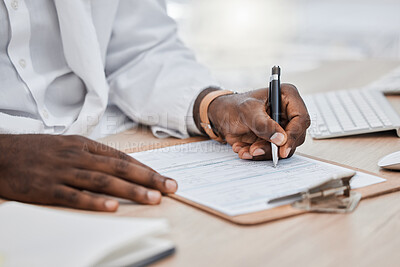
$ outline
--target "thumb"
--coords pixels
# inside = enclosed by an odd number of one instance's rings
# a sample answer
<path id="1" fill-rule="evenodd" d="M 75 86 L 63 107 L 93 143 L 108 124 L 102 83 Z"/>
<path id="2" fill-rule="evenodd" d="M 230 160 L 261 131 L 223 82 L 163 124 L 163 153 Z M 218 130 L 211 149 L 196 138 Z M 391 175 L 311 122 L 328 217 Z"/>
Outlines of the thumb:
<path id="1" fill-rule="evenodd" d="M 254 109 L 250 111 L 252 112 L 247 112 L 243 114 L 242 118 L 244 122 L 258 137 L 280 146 L 284 145 L 287 141 L 287 135 L 284 129 L 268 115 L 266 111 L 262 109 Z"/>

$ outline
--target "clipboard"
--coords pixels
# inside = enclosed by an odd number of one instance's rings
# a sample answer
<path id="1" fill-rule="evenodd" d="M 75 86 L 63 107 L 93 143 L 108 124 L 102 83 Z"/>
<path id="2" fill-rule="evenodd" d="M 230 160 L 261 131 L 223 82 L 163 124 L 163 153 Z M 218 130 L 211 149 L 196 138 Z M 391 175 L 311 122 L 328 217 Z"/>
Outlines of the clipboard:
<path id="1" fill-rule="evenodd" d="M 168 194 L 168 197 L 189 205 L 233 223 L 241 225 L 255 225 L 274 221 L 307 213 L 311 212 L 303 209 L 296 208 L 291 204 L 285 205 L 270 209 L 234 216 L 230 216 L 206 206 L 197 203 L 178 195 L 172 194 Z M 359 171 L 386 179 L 385 182 L 357 189 L 352 189 L 352 191 L 361 194 L 360 198 L 363 199 L 371 198 L 393 192 L 400 191 L 400 177 L 396 179 L 396 173 L 392 173 L 392 175 L 387 175 L 383 176 L 381 175 L 342 164 L 299 153 L 297 154 L 305 157 L 356 171 Z M 185 143 L 183 139 L 176 143 L 171 143 L 161 147 L 166 147 L 175 145 L 207 140 L 202 138 L 198 139 L 199 138 L 194 139 L 190 138 Z M 149 150 L 153 149 L 153 147 L 143 147 L 139 150 L 133 151 L 131 152 L 135 152 Z"/>
<path id="2" fill-rule="evenodd" d="M 309 211 L 293 207 L 291 204 L 285 205 L 270 209 L 234 216 L 229 216 L 225 214 L 177 195 L 172 194 L 167 195 L 172 198 L 195 207 L 212 214 L 236 224 L 243 225 L 255 225 L 274 221 L 307 213 L 311 211 Z M 361 194 L 361 199 L 371 198 L 393 192 L 400 191 L 400 180 L 393 176 L 380 176 L 374 173 L 362 170 L 357 168 L 321 159 L 300 153 L 297 154 L 299 155 L 327 163 L 347 168 L 355 171 L 359 171 L 386 179 L 386 181 L 382 183 L 376 184 L 361 188 L 351 190 Z"/>

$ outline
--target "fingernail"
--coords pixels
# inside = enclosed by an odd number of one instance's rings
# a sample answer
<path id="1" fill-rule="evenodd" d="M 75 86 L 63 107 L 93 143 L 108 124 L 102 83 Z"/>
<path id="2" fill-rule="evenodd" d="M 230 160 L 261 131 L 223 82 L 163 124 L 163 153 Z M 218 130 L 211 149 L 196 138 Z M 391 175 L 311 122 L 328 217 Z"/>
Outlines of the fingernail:
<path id="1" fill-rule="evenodd" d="M 115 210 L 117 208 L 119 203 L 117 202 L 119 201 L 111 200 L 107 200 L 104 205 L 105 205 L 106 209 L 109 210 Z"/>
<path id="2" fill-rule="evenodd" d="M 278 133 L 273 134 L 270 139 L 272 143 L 273 143 L 279 146 L 282 145 L 283 145 L 284 139 L 284 135 L 280 133 L 276 132 Z"/>
<path id="3" fill-rule="evenodd" d="M 252 159 L 253 158 L 250 153 L 246 152 L 244 152 L 242 156 L 242 159 Z"/>
<path id="4" fill-rule="evenodd" d="M 260 156 L 265 154 L 265 151 L 263 149 L 259 148 L 258 148 L 253 152 L 253 156 Z"/>
<path id="5" fill-rule="evenodd" d="M 175 181 L 171 180 L 167 180 L 165 184 L 166 188 L 168 192 L 175 192 L 177 189 L 177 183 Z"/>
<path id="6" fill-rule="evenodd" d="M 161 196 L 160 192 L 156 191 L 147 191 L 147 196 L 148 200 L 152 203 L 156 203 L 159 202 Z"/>
<path id="7" fill-rule="evenodd" d="M 291 151 L 291 148 L 288 148 L 285 150 L 284 157 L 287 158 Z"/>
<path id="8" fill-rule="evenodd" d="M 234 152 L 237 153 L 239 152 L 242 147 L 240 146 L 235 146 L 233 149 Z"/>

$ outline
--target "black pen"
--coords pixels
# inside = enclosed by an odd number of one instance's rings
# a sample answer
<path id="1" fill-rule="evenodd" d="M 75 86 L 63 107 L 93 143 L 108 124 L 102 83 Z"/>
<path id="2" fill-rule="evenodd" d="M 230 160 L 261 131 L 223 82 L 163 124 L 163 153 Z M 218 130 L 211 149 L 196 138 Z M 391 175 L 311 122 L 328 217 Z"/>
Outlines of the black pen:
<path id="1" fill-rule="evenodd" d="M 281 105 L 281 92 L 280 77 L 280 73 L 281 71 L 279 66 L 274 66 L 272 69 L 272 73 L 270 78 L 269 89 L 269 104 L 271 116 L 271 118 L 279 124 L 280 120 L 279 115 L 280 115 Z M 278 163 L 278 148 L 275 144 L 271 143 L 272 155 L 272 156 L 274 167 L 276 167 Z"/>

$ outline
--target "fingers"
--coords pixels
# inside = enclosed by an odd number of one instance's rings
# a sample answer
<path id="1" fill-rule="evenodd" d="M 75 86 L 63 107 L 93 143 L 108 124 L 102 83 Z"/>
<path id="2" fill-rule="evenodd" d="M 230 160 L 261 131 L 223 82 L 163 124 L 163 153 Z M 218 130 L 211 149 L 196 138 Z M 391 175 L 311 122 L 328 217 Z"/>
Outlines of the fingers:
<path id="1" fill-rule="evenodd" d="M 84 138 L 71 137 L 80 144 L 84 143 L 84 147 L 83 151 L 68 158 L 78 170 L 74 174 L 68 173 L 63 180 L 64 183 L 78 189 L 83 190 L 110 195 L 131 200 L 143 204 L 158 204 L 161 200 L 161 193 L 174 193 L 177 189 L 177 183 L 172 179 L 165 177 L 123 153 L 109 147 Z"/>
<path id="2" fill-rule="evenodd" d="M 232 146 L 233 151 L 238 154 L 241 159 L 264 160 L 268 160 L 272 159 L 271 144 L 270 142 L 263 140 L 258 140 L 252 144 L 240 142 L 235 142 Z M 279 158 L 287 158 L 291 157 L 294 153 L 298 145 L 288 146 L 290 147 L 285 150 L 286 143 L 285 146 L 279 148 Z M 305 133 L 299 140 L 298 142 L 303 142 L 305 138 Z"/>
<path id="3" fill-rule="evenodd" d="M 249 99 L 244 101 L 240 104 L 241 114 L 241 119 L 244 124 L 258 137 L 271 142 L 279 146 L 286 144 L 287 136 L 285 130 L 277 123 L 271 119 L 265 110 L 264 102 L 257 100 L 253 99 Z"/>
<path id="4" fill-rule="evenodd" d="M 246 147 L 242 147 L 238 152 L 239 158 L 244 159 L 250 160 L 254 158 L 253 157 L 249 152 L 249 150 L 250 146 L 244 146 Z"/>
<path id="5" fill-rule="evenodd" d="M 280 147 L 279 148 L 279 156 L 282 158 L 287 158 L 291 156 L 294 152 L 296 148 L 297 147 L 304 143 L 306 137 L 306 133 L 304 133 L 299 136 L 298 137 L 295 133 L 294 135 L 289 129 L 288 131 L 288 140 L 287 142 L 284 146 Z"/>
<path id="6" fill-rule="evenodd" d="M 290 154 L 291 150 L 295 148 L 303 143 L 305 139 L 307 129 L 310 125 L 310 118 L 305 105 L 297 90 L 293 85 L 286 84 L 282 86 L 282 102 L 283 110 L 287 118 L 288 124 L 284 127 L 287 135 L 287 142 L 281 147 L 279 152 L 281 157 L 286 158 Z"/>
<path id="7" fill-rule="evenodd" d="M 119 205 L 118 201 L 98 196 L 94 196 L 84 192 L 63 185 L 59 185 L 53 188 L 53 198 L 48 201 L 51 202 L 46 204 L 54 204 L 67 207 L 81 209 L 85 210 L 100 211 L 104 211 L 113 212 L 117 210 Z"/>
<path id="8" fill-rule="evenodd" d="M 177 184 L 175 180 L 168 178 L 141 165 L 134 164 L 124 160 L 97 155 L 87 153 L 83 158 L 79 167 L 83 169 L 94 171 L 107 174 L 116 177 L 120 178 L 130 183 L 141 185 L 150 188 L 155 189 L 163 193 L 172 193 L 176 192 L 177 188 Z"/>
<path id="9" fill-rule="evenodd" d="M 257 141 L 252 144 L 242 143 L 238 142 L 233 145 L 233 150 L 237 153 L 238 153 L 239 158 L 243 159 L 252 160 L 269 160 L 272 158 L 271 151 L 271 143 L 267 141 L 263 140 L 258 140 L 260 141 Z"/>
<path id="10" fill-rule="evenodd" d="M 159 191 L 146 188 L 140 185 L 131 183 L 113 176 L 99 172 L 83 170 L 78 170 L 78 169 L 67 175 L 74 176 L 72 177 L 66 177 L 66 182 L 65 183 L 73 187 L 89 191 L 96 193 L 100 193 L 131 200 L 143 204 L 159 204 L 161 201 L 161 194 Z"/>
<path id="11" fill-rule="evenodd" d="M 82 137 L 82 142 L 84 142 L 84 150 L 91 153 L 104 156 L 111 157 L 118 159 L 124 160 L 130 162 L 134 164 L 140 165 L 151 170 L 155 172 L 156 171 L 146 165 L 136 160 L 130 156 L 118 150 L 104 144 Z"/>
<path id="12" fill-rule="evenodd" d="M 239 142 L 234 143 L 232 147 L 234 151 L 234 152 L 238 153 L 239 157 L 242 159 L 263 160 L 267 160 L 271 159 L 272 155 L 271 154 L 271 143 L 267 141 L 263 140 L 259 140 L 251 144 Z"/>
<path id="13" fill-rule="evenodd" d="M 272 158 L 271 149 L 271 143 L 264 140 L 259 140 L 251 145 L 249 149 L 249 153 L 253 156 L 253 159 L 258 160 L 269 160 Z"/>
<path id="14" fill-rule="evenodd" d="M 249 143 L 239 142 L 235 142 L 234 144 L 233 142 L 232 148 L 235 153 L 238 153 L 243 147 L 250 146 L 250 144 Z"/>

